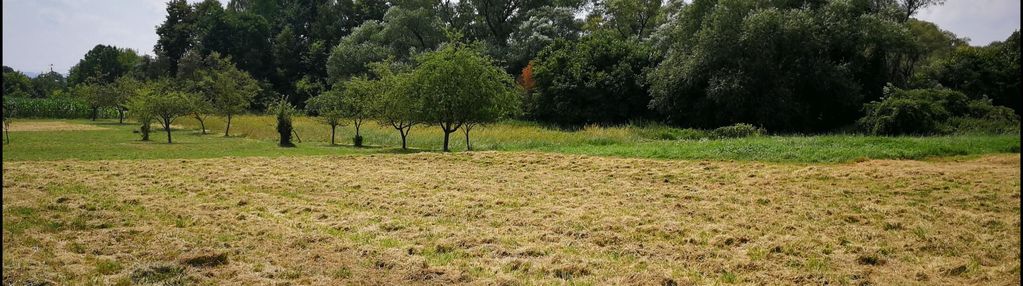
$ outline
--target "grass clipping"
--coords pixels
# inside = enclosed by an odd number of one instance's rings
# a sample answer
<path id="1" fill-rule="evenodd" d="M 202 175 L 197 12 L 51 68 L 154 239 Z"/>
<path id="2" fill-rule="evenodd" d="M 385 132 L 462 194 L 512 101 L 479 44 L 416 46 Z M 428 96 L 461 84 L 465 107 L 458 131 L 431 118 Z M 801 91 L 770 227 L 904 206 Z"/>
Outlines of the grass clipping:
<path id="1" fill-rule="evenodd" d="M 55 283 L 60 284 L 203 283 L 226 284 L 563 284 L 705 284 L 728 283 L 783 284 L 1018 284 L 1020 240 L 1020 155 L 997 155 L 962 161 L 873 161 L 834 165 L 782 164 L 643 160 L 529 153 L 478 152 L 466 154 L 433 154 L 178 160 L 9 162 L 3 163 L 3 275 L 5 284 Z"/>

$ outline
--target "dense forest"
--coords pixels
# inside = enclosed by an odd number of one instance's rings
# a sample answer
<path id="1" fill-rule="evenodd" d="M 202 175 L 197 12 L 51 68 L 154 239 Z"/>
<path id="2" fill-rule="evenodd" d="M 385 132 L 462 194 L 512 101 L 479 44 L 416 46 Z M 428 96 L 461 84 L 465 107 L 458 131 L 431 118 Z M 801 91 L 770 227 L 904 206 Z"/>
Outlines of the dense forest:
<path id="1" fill-rule="evenodd" d="M 152 56 L 108 45 L 97 45 L 65 76 L 53 71 L 31 78 L 4 66 L 3 97 L 75 98 L 87 103 L 95 118 L 102 108 L 114 110 L 121 117 L 132 113 L 132 94 L 139 94 L 139 85 L 156 82 L 142 91 L 155 97 L 181 97 L 166 104 L 192 106 L 176 112 L 200 118 L 213 113 L 229 117 L 244 112 L 261 112 L 280 99 L 326 121 L 386 117 L 400 133 L 408 122 L 439 123 L 447 134 L 462 128 L 467 134 L 472 125 L 509 117 L 540 121 L 564 127 L 658 122 L 684 127 L 709 128 L 746 123 L 774 132 L 825 132 L 855 130 L 877 134 L 938 134 L 969 130 L 992 132 L 1019 127 L 1020 97 L 1020 46 L 1018 30 L 1005 40 L 980 47 L 967 45 L 967 40 L 913 15 L 940 0 L 697 0 L 693 1 L 629 0 L 396 0 L 232 0 L 225 6 L 216 0 L 193 3 L 175 0 L 166 4 L 167 19 L 154 30 L 159 37 Z"/>

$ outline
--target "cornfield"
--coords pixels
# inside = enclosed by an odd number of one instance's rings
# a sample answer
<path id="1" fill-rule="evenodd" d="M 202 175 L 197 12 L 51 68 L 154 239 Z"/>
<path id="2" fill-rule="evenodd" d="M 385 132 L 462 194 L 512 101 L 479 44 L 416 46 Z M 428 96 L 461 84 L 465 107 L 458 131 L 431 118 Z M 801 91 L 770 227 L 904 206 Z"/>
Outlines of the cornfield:
<path id="1" fill-rule="evenodd" d="M 91 110 L 87 103 L 71 98 L 34 98 L 12 97 L 4 99 L 6 107 L 13 109 L 12 116 L 19 118 L 59 118 L 63 119 L 84 118 L 91 118 Z M 113 108 L 107 107 L 99 108 L 99 118 L 117 118 L 117 111 Z"/>

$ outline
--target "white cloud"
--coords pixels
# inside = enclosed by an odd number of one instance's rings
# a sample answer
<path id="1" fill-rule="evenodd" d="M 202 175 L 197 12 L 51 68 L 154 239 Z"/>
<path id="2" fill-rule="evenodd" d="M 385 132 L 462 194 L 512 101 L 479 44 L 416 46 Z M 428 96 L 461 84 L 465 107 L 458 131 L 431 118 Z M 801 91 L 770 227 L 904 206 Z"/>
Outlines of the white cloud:
<path id="1" fill-rule="evenodd" d="M 84 56 L 87 51 L 98 44 L 103 44 L 134 49 L 142 53 L 151 54 L 157 39 L 154 28 L 161 23 L 166 16 L 165 7 L 166 0 L 3 0 L 3 64 L 21 70 L 34 72 L 47 71 L 50 64 L 54 64 L 54 71 L 65 73 Z"/>
<path id="2" fill-rule="evenodd" d="M 969 37 L 971 45 L 986 45 L 993 41 L 1005 40 L 1013 31 L 1020 30 L 1020 0 L 947 0 L 944 5 L 931 7 L 917 14 L 917 18 L 933 22 L 943 29 L 948 30 L 962 37 Z"/>

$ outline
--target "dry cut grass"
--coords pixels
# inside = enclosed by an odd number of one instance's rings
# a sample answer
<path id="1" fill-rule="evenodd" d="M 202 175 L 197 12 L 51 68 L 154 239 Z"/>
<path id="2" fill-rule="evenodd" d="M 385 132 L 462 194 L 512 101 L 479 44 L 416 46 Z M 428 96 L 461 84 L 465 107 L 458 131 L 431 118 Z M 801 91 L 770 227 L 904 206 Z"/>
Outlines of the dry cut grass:
<path id="1" fill-rule="evenodd" d="M 221 284 L 649 284 L 951 284 L 1005 285 L 1020 283 L 1020 155 L 991 156 L 965 161 L 872 161 L 833 165 L 781 164 L 644 160 L 546 154 L 481 152 L 477 153 L 177 160 L 5 162 L 3 168 L 3 283 L 54 282 L 60 284 L 200 283 Z"/>
<path id="2" fill-rule="evenodd" d="M 35 121 L 31 120 L 29 121 L 16 121 L 11 124 L 9 131 L 13 132 L 22 131 L 83 131 L 106 130 L 108 128 L 87 124 L 81 124 L 64 121 Z"/>

